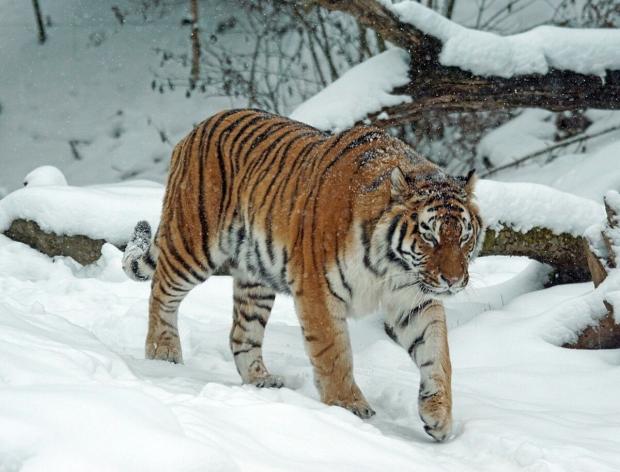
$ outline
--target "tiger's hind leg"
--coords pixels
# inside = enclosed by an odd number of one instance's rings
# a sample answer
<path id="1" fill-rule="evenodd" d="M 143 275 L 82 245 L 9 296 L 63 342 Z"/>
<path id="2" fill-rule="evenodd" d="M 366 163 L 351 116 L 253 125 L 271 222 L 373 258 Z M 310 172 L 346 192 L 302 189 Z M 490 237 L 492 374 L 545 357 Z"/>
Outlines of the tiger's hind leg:
<path id="1" fill-rule="evenodd" d="M 262 346 L 265 328 L 275 299 L 275 292 L 271 289 L 254 280 L 235 274 L 233 296 L 234 304 L 232 328 L 230 334 L 230 344 L 237 370 L 241 376 L 244 383 L 252 384 L 258 387 L 272 387 L 279 388 L 283 386 L 283 379 L 278 376 L 271 375 L 264 364 L 262 356 Z"/>
<path id="2" fill-rule="evenodd" d="M 188 255 L 182 256 L 177 249 L 164 244 L 160 251 L 154 276 L 152 282 L 149 306 L 149 315 L 148 330 L 145 345 L 145 354 L 148 359 L 164 360 L 176 363 L 183 363 L 182 352 L 177 324 L 178 308 L 183 300 L 193 287 L 205 281 L 212 271 L 198 264 L 191 266 L 185 261 Z"/>

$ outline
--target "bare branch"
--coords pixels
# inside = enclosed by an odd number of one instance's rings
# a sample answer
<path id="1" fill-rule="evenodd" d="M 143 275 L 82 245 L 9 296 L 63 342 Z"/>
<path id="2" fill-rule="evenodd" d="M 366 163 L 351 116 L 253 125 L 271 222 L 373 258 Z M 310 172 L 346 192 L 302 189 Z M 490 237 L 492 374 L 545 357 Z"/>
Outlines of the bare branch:
<path id="1" fill-rule="evenodd" d="M 503 170 L 519 166 L 523 163 L 543 155 L 548 154 L 554 150 L 568 146 L 572 144 L 579 143 L 589 140 L 614 131 L 620 130 L 620 125 L 614 126 L 592 134 L 584 133 L 566 139 L 540 150 L 517 159 L 509 163 L 490 170 L 480 177 L 485 178 Z"/>

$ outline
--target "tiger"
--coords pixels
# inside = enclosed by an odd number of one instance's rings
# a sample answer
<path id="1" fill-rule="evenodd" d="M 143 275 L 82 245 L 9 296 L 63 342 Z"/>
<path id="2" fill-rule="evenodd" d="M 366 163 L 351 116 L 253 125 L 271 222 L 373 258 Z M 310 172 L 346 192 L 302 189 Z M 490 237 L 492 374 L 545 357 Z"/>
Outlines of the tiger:
<path id="1" fill-rule="evenodd" d="M 219 112 L 197 126 L 173 148 L 159 226 L 153 238 L 149 223 L 138 222 L 123 256 L 123 269 L 133 280 L 151 280 L 146 358 L 183 363 L 178 327 L 178 307 L 190 290 L 222 267 L 228 267 L 233 279 L 233 318 L 229 341 L 235 364 L 243 382 L 260 387 L 283 387 L 283 377 L 271 374 L 262 359 L 263 336 L 277 292 L 292 296 L 321 402 L 342 407 L 365 420 L 375 414 L 354 379 L 352 354 L 346 318 L 383 311 L 385 332 L 408 353 L 421 372 L 417 407 L 426 432 L 437 441 L 444 441 L 452 431 L 451 365 L 442 299 L 463 289 L 468 283 L 468 264 L 480 248 L 482 223 L 474 197 L 475 175 L 452 176 L 382 129 L 361 125 L 334 135 L 282 116 L 254 109 L 238 109 Z"/>

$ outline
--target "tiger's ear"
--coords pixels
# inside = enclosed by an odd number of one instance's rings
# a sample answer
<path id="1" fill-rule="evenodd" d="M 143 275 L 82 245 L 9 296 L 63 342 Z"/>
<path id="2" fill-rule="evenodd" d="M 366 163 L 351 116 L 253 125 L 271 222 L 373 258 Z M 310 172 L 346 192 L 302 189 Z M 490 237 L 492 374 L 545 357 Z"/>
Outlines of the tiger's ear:
<path id="1" fill-rule="evenodd" d="M 391 189 L 391 194 L 392 198 L 398 198 L 402 196 L 407 192 L 408 186 L 405 176 L 401 169 L 397 166 L 392 170 L 390 175 Z"/>
<path id="2" fill-rule="evenodd" d="M 478 178 L 475 174 L 475 169 L 471 169 L 465 177 L 462 177 L 464 184 L 464 188 L 466 192 L 469 196 L 473 195 L 474 188 Z"/>

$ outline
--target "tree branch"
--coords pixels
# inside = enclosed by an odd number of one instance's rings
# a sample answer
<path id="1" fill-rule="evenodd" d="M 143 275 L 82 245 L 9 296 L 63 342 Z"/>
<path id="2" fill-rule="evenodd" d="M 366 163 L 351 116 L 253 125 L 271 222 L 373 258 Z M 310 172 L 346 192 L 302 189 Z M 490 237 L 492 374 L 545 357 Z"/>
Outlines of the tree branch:
<path id="1" fill-rule="evenodd" d="M 479 176 L 484 178 L 506 169 L 516 167 L 525 162 L 540 156 L 545 155 L 557 149 L 565 147 L 575 143 L 582 143 L 586 141 L 614 131 L 620 130 L 620 124 L 600 131 L 592 134 L 584 133 L 579 134 L 566 139 L 540 150 L 521 157 L 509 163 L 491 169 Z"/>
<path id="2" fill-rule="evenodd" d="M 443 45 L 440 40 L 419 30 L 409 23 L 400 22 L 399 18 L 375 0 L 315 0 L 326 9 L 342 11 L 351 14 L 362 24 L 375 30 L 385 39 L 406 50 L 411 58 L 408 84 L 393 91 L 397 95 L 406 94 L 413 98 L 412 102 L 384 108 L 369 113 L 368 118 L 380 127 L 389 127 L 411 121 L 423 111 L 438 110 L 457 112 L 515 108 L 520 107 L 536 107 L 556 111 L 586 108 L 620 109 L 620 70 L 607 71 L 604 77 L 579 73 L 567 70 L 550 69 L 547 74 L 524 74 L 506 78 L 494 76 L 480 76 L 459 68 L 440 64 L 439 57 Z M 378 119 L 379 114 L 387 115 L 387 119 Z"/>
<path id="3" fill-rule="evenodd" d="M 374 30 L 381 35 L 383 39 L 412 53 L 417 47 L 422 46 L 425 42 L 425 35 L 411 25 L 400 22 L 396 16 L 375 0 L 316 0 L 316 3 L 325 8 L 332 11 L 341 11 L 349 14 L 356 18 L 358 22 L 365 26 Z"/>

